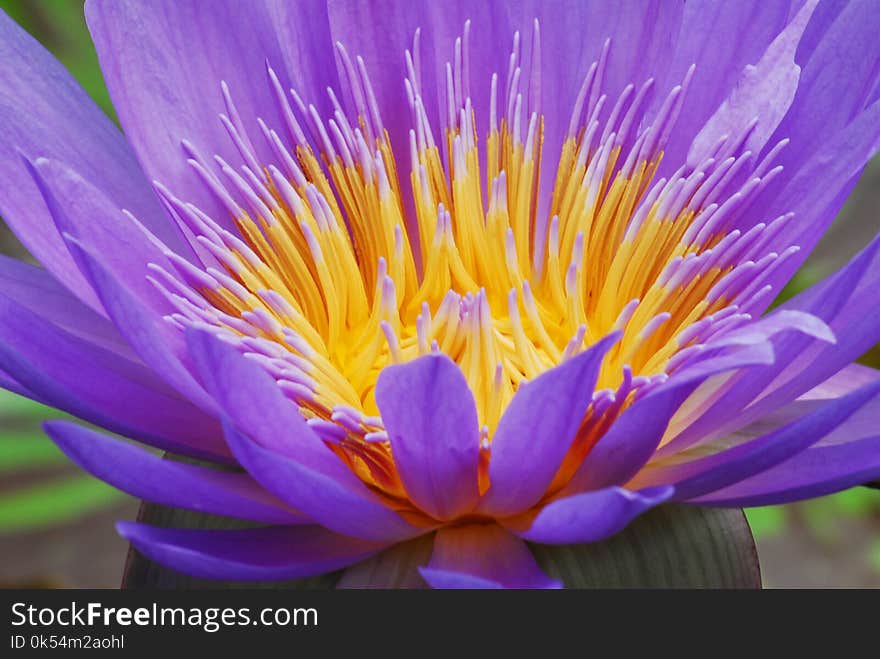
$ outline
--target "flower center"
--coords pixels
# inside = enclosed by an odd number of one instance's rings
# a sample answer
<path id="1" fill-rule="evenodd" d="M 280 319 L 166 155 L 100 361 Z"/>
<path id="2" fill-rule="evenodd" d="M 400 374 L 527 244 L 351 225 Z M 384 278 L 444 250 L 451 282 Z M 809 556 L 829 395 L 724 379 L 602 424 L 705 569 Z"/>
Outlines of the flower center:
<path id="1" fill-rule="evenodd" d="M 439 349 L 458 362 L 474 393 L 487 461 L 492 433 L 518 386 L 585 349 L 614 329 L 623 335 L 606 357 L 592 404 L 563 472 L 579 462 L 624 406 L 689 361 L 709 338 L 746 322 L 769 301 L 768 275 L 798 248 L 778 254 L 766 249 L 790 216 L 748 227 L 737 225 L 742 213 L 779 170 L 771 165 L 783 142 L 759 163 L 743 146 L 754 123 L 666 177 L 656 176 L 683 102 L 692 70 L 649 117 L 654 80 L 626 87 L 616 100 L 602 93 L 609 43 L 585 74 L 559 154 L 542 154 L 545 125 L 540 106 L 540 31 L 535 24 L 529 67 L 525 68 L 517 33 L 506 78 L 492 75 L 489 117 L 478 117 L 471 102 L 468 25 L 445 72 L 446 124 L 436 134 L 424 102 L 416 36 L 405 82 L 412 121 L 408 163 L 397 161 L 363 62 L 338 47 L 353 107 L 348 112 L 330 90 L 335 115 L 325 120 L 293 90 L 286 92 L 271 67 L 267 74 L 286 126 L 258 128 L 277 160 L 263 163 L 236 111 L 229 88 L 222 86 L 227 112 L 221 118 L 244 163 L 238 170 L 217 156 L 216 167 L 185 142 L 192 167 L 229 212 L 236 230 L 158 187 L 177 220 L 195 235 L 206 256 L 204 269 L 174 256 L 175 272 L 160 270 L 157 282 L 176 308 L 169 321 L 180 327 L 210 324 L 265 368 L 318 432 L 365 481 L 392 495 L 404 497 L 374 398 L 375 381 L 383 368 Z M 559 157 L 555 178 L 540 175 L 544 156 Z"/>

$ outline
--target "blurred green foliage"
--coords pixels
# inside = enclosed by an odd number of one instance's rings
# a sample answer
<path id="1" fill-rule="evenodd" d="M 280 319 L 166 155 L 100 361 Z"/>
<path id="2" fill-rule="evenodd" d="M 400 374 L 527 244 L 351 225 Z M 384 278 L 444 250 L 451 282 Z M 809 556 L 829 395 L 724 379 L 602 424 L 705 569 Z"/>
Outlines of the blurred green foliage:
<path id="1" fill-rule="evenodd" d="M 853 488 L 836 494 L 812 500 L 807 505 L 801 504 L 799 518 L 803 519 L 810 532 L 817 540 L 830 541 L 835 540 L 836 521 L 858 518 L 880 513 L 880 497 L 877 492 L 867 488 Z M 759 539 L 773 537 L 785 532 L 792 518 L 787 514 L 790 506 L 769 506 L 747 509 L 746 514 L 755 537 Z"/>
<path id="2" fill-rule="evenodd" d="M 0 497 L 0 534 L 25 532 L 60 523 L 66 523 L 116 504 L 126 496 L 102 482 L 87 475 L 77 474 L 72 476 L 60 477 L 47 482 L 30 485 Z"/>

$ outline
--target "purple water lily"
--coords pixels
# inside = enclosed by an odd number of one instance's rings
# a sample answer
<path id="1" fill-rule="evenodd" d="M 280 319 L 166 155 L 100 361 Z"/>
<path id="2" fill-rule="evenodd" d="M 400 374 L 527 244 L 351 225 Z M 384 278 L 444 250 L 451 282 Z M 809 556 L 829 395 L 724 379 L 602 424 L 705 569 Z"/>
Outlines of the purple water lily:
<path id="1" fill-rule="evenodd" d="M 875 240 L 840 271 L 772 312 L 767 307 L 820 239 L 880 141 L 880 13 L 867 2 L 372 2 L 90 1 L 85 12 L 124 137 L 53 58 L 5 16 L 0 21 L 0 213 L 44 268 L 0 260 L 0 385 L 144 444 L 232 469 L 162 459 L 150 451 L 69 422 L 49 422 L 46 430 L 71 459 L 96 476 L 144 500 L 257 522 L 246 530 L 185 530 L 121 522 L 119 531 L 152 560 L 200 577 L 235 580 L 289 579 L 347 568 L 340 585 L 367 585 L 392 559 L 361 569 L 364 560 L 423 535 L 431 547 L 410 580 L 435 587 L 558 587 L 541 571 L 527 543 L 587 543 L 610 537 L 650 507 L 672 501 L 711 506 L 766 505 L 833 492 L 880 476 L 880 377 L 852 362 L 880 339 L 880 240 Z"/>

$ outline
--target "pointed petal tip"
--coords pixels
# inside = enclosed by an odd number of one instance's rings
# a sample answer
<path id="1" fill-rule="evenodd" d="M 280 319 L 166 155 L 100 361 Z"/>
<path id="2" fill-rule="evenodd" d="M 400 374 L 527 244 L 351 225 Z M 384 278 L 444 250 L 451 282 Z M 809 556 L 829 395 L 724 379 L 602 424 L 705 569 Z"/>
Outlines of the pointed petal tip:
<path id="1" fill-rule="evenodd" d="M 139 534 L 140 524 L 136 522 L 126 521 L 116 521 L 115 526 L 116 530 L 119 535 L 130 542 L 137 543 L 140 539 Z"/>
<path id="2" fill-rule="evenodd" d="M 675 493 L 675 486 L 671 485 L 661 485 L 648 487 L 636 492 L 629 491 L 632 500 L 640 499 L 647 502 L 653 502 L 658 504 L 669 500 Z"/>
<path id="3" fill-rule="evenodd" d="M 661 485 L 637 490 L 616 486 L 585 492 L 553 501 L 543 508 L 525 531 L 516 531 L 518 536 L 526 540 L 543 544 L 566 544 L 601 541 L 621 531 L 635 518 L 647 510 L 669 501 L 676 489 L 670 485 Z"/>

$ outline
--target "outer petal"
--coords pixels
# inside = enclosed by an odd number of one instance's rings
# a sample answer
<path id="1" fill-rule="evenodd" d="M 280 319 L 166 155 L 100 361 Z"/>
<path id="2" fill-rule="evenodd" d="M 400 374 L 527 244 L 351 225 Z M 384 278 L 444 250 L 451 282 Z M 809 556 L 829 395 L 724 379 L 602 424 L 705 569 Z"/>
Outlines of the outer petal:
<path id="1" fill-rule="evenodd" d="M 674 51 L 683 18 L 683 3 L 658 0 L 621 0 L 614 2 L 599 0 L 532 0 L 521 4 L 517 29 L 524 30 L 535 16 L 540 20 L 542 49 L 539 75 L 531 74 L 533 84 L 537 81 L 541 98 L 539 110 L 545 115 L 539 214 L 549 215 L 553 180 L 578 94 L 592 64 L 601 61 L 606 42 L 609 48 L 601 80 L 601 93 L 609 98 L 597 119 L 601 124 L 606 121 L 621 94 L 628 85 L 640 87 L 649 79 L 664 80 L 670 65 L 670 53 Z M 659 87 L 655 100 L 664 98 L 674 86 L 681 83 L 690 60 L 676 79 Z M 525 51 L 523 67 L 523 79 L 531 66 L 531 54 Z M 500 82 L 504 81 L 507 68 L 499 69 Z M 528 37 L 525 31 L 523 40 L 528 46 Z"/>
<path id="2" fill-rule="evenodd" d="M 406 364 L 391 366 L 382 371 L 376 386 L 376 400 L 389 438 L 396 467 L 409 497 L 423 510 L 437 519 L 448 519 L 466 513 L 474 507 L 479 497 L 478 475 L 479 445 L 480 440 L 477 414 L 473 396 L 459 367 L 445 355 L 427 355 Z"/>
<path id="3" fill-rule="evenodd" d="M 673 45 L 668 75 L 658 82 L 658 105 L 668 90 L 682 81 L 688 68 L 693 64 L 697 64 L 676 128 L 671 134 L 663 164 L 663 174 L 676 170 L 684 161 L 695 136 L 730 93 L 746 66 L 756 64 L 774 39 L 785 26 L 789 18 L 789 3 L 746 0 L 739 2 L 721 1 L 685 3 L 680 30 Z M 655 76 L 663 72 L 648 72 Z M 724 49 L 717 46 L 721 43 L 725 44 Z"/>
<path id="4" fill-rule="evenodd" d="M 434 549 L 429 564 L 420 571 L 425 580 L 434 588 L 479 588 L 558 588 L 562 585 L 543 573 L 525 543 L 495 524 L 475 524 L 465 526 L 440 528 L 435 536 Z"/>
<path id="5" fill-rule="evenodd" d="M 699 504 L 738 507 L 772 505 L 821 496 L 880 479 L 880 435 L 828 446 L 818 446 L 808 449 L 777 466 L 745 480 L 694 500 Z"/>
<path id="6" fill-rule="evenodd" d="M 40 402 L 44 402 L 37 396 L 31 392 L 8 374 L 0 371 L 0 387 L 18 395 Z"/>
<path id="7" fill-rule="evenodd" d="M 0 255 L 0 288 L 5 296 L 59 328 L 129 359 L 133 359 L 133 354 L 110 322 L 87 306 L 61 285 L 44 269 Z M 0 373 L 0 387 L 41 402 L 46 402 L 7 373 Z"/>
<path id="8" fill-rule="evenodd" d="M 856 412 L 875 401 L 880 393 L 880 383 L 867 385 L 844 397 L 824 404 L 814 411 L 764 436 L 703 458 L 666 467 L 657 467 L 638 477 L 639 483 L 673 483 L 676 489 L 675 500 L 689 500 L 726 487 L 776 466 L 797 455 L 844 425 Z"/>
<path id="9" fill-rule="evenodd" d="M 880 18 L 871 0 L 856 0 L 841 8 L 832 23 L 823 13 L 831 9 L 820 3 L 812 27 L 825 22 L 824 33 L 806 59 L 803 50 L 798 53 L 803 69 L 796 97 L 790 111 L 776 131 L 775 140 L 790 138 L 791 142 L 781 154 L 780 163 L 792 172 L 813 153 L 820 149 L 823 140 L 815 140 L 816 135 L 832 135 L 849 124 L 868 103 L 870 90 L 880 74 L 877 63 L 880 58 L 880 46 L 875 37 L 880 27 Z"/>
<path id="10" fill-rule="evenodd" d="M 285 398 L 272 379 L 261 367 L 215 337 L 205 332 L 190 331 L 188 338 L 190 347 L 206 387 L 223 410 L 227 440 L 239 461 L 266 489 L 319 524 L 342 534 L 374 540 L 394 541 L 417 535 L 422 532 L 406 522 L 358 479 L 353 473 L 311 430 L 292 402 Z"/>
<path id="11" fill-rule="evenodd" d="M 420 534 L 423 530 L 412 526 L 363 485 L 328 449 L 322 447 L 326 453 L 319 462 L 312 456 L 304 455 L 299 459 L 291 459 L 266 450 L 230 425 L 226 425 L 226 438 L 239 461 L 263 487 L 319 524 L 338 533 L 373 541 L 390 543 L 410 538 Z"/>
<path id="12" fill-rule="evenodd" d="M 162 458 L 138 447 L 84 428 L 74 423 L 60 421 L 46 423 L 44 427 L 49 435 L 72 461 L 93 475 L 140 499 L 174 507 L 272 524 L 299 524 L 307 521 L 272 497 L 246 475 L 191 465 Z"/>
<path id="13" fill-rule="evenodd" d="M 803 67 L 799 88 L 791 109 L 769 143 L 784 139 L 791 139 L 776 161 L 784 168 L 774 185 L 768 187 L 756 201 L 754 207 L 762 209 L 767 219 L 788 212 L 795 212 L 795 217 L 790 229 L 780 238 L 801 247 L 801 251 L 775 272 L 772 281 L 779 287 L 790 278 L 817 243 L 835 217 L 867 161 L 880 146 L 880 106 L 877 102 L 880 48 L 875 36 L 880 26 L 880 17 L 870 1 L 855 1 L 839 7 L 834 3 L 821 2 L 807 35 L 808 42 L 798 55 Z"/>
<path id="14" fill-rule="evenodd" d="M 688 155 L 688 163 L 695 166 L 711 155 L 712 149 L 722 137 L 743 134 L 755 117 L 759 117 L 759 123 L 750 133 L 743 148 L 759 153 L 787 112 L 794 98 L 798 85 L 800 68 L 795 62 L 795 53 L 808 22 L 818 0 L 808 0 L 795 17 L 773 41 L 756 64 L 747 66 L 731 92 L 719 108 L 707 121 L 696 137 Z"/>
<path id="15" fill-rule="evenodd" d="M 168 325 L 163 318 L 151 311 L 113 275 L 100 259 L 76 241 L 68 237 L 69 248 L 77 259 L 99 297 L 106 312 L 140 358 L 169 384 L 199 408 L 214 416 L 218 416 L 217 406 L 190 372 L 185 342 L 177 329 Z"/>
<path id="16" fill-rule="evenodd" d="M 284 71 L 285 57 L 267 3 L 215 0 L 207 12 L 203 3 L 196 0 L 163 0 L 147 3 L 91 0 L 86 7 L 86 16 L 107 85 L 124 130 L 149 176 L 163 182 L 180 197 L 199 206 L 220 223 L 229 222 L 229 213 L 209 195 L 189 165 L 180 140 L 189 140 L 206 158 L 218 154 L 237 168 L 244 160 L 218 117 L 223 113 L 254 139 L 244 138 L 261 163 L 269 162 L 271 150 L 260 135 L 256 120 L 260 116 L 279 131 L 285 125 L 266 75 L 266 61 L 277 67 L 284 90 L 290 82 Z M 321 33 L 320 24 L 312 29 L 306 19 L 295 34 L 302 40 Z M 220 83 L 227 83 L 237 112 L 226 108 Z M 311 3 L 289 3 L 291 12 Z M 318 61 L 307 63 L 325 71 L 328 67 Z"/>
<path id="17" fill-rule="evenodd" d="M 119 522 L 117 530 L 142 553 L 156 562 L 196 577 L 209 579 L 249 581 L 272 581 L 310 576 L 332 571 L 363 559 L 382 549 L 384 545 L 334 534 L 318 526 L 278 526 L 239 530 L 199 530 L 160 528 L 137 523 Z"/>
<path id="18" fill-rule="evenodd" d="M 438 589 L 473 590 L 488 590 L 505 589 L 504 585 L 497 581 L 482 578 L 463 573 L 428 567 L 423 567 L 418 570 L 423 579 L 433 588 Z"/>
<path id="19" fill-rule="evenodd" d="M 590 451 L 560 495 L 564 497 L 568 495 L 625 483 L 647 462 L 659 444 L 674 413 L 696 386 L 695 382 L 689 381 L 672 383 L 636 402 L 614 421 L 608 431 Z"/>
<path id="20" fill-rule="evenodd" d="M 584 493 L 554 501 L 540 510 L 526 530 L 518 529 L 518 522 L 513 522 L 520 537 L 532 541 L 547 544 L 561 544 L 593 542 L 607 538 L 623 529 L 630 521 L 643 512 L 670 499 L 675 489 L 667 485 L 632 491 L 617 486 Z"/>
<path id="21" fill-rule="evenodd" d="M 147 266 L 151 262 L 170 270 L 171 266 L 163 252 L 136 223 L 94 186 L 64 164 L 40 157 L 31 166 L 32 173 L 60 233 L 72 235 L 94 253 L 102 254 L 104 260 L 114 277 L 126 283 L 144 304 L 159 312 L 167 312 L 170 305 L 147 279 L 150 272 Z M 74 250 L 71 254 L 81 272 L 86 268 Z"/>
<path id="22" fill-rule="evenodd" d="M 838 372 L 800 397 L 798 400 L 824 399 L 841 397 L 863 386 L 880 380 L 880 370 L 857 364 L 851 364 Z"/>
<path id="23" fill-rule="evenodd" d="M 865 165 L 880 147 L 880 101 L 876 101 L 855 117 L 848 125 L 818 141 L 818 147 L 804 161 L 791 165 L 784 172 L 791 176 L 782 176 L 754 201 L 754 208 L 761 208 L 761 216 L 749 215 L 755 221 L 764 220 L 792 212 L 795 217 L 788 229 L 781 235 L 786 247 L 797 244 L 801 250 L 774 271 L 770 282 L 778 290 L 787 282 L 815 246 L 837 214 Z M 783 245 L 774 245 L 780 252 Z"/>
<path id="24" fill-rule="evenodd" d="M 413 49 L 415 30 L 420 29 L 420 50 L 413 54 L 422 63 L 417 73 L 432 127 L 437 129 L 437 119 L 446 117 L 446 90 L 445 63 L 454 61 L 454 41 L 463 34 L 466 21 L 471 20 L 468 78 L 474 106 L 481 132 L 488 119 L 490 82 L 492 73 L 506 71 L 506 63 L 515 28 L 530 28 L 534 15 L 514 27 L 506 13 L 519 9 L 496 2 L 473 3 L 457 0 L 440 4 L 422 0 L 411 2 L 397 0 L 359 1 L 331 0 L 328 4 L 332 37 L 343 45 L 351 57 L 362 56 L 373 87 L 381 116 L 401 157 L 408 163 L 408 132 L 411 126 L 404 80 L 407 76 L 405 51 Z M 345 79 L 344 67 L 340 63 L 341 78 Z"/>
<path id="25" fill-rule="evenodd" d="M 46 270 L 30 264 L 0 255 L 0 290 L 5 296 L 54 325 L 76 336 L 126 357 L 132 359 L 133 353 L 111 322 L 88 307 L 65 288 Z"/>
<path id="26" fill-rule="evenodd" d="M 850 4 L 852 0 L 825 0 L 819 4 L 814 12 L 813 17 L 802 39 L 797 52 L 797 60 L 802 66 L 808 64 L 813 53 L 826 34 L 829 28 L 844 9 Z"/>
<path id="27" fill-rule="evenodd" d="M 880 310 L 874 303 L 880 251 L 879 238 L 839 272 L 786 303 L 782 310 L 793 309 L 808 313 L 828 322 L 837 340 L 832 346 L 817 337 L 793 332 L 780 334 L 771 338 L 776 356 L 775 364 L 743 374 L 726 384 L 724 392 L 700 410 L 675 439 L 662 448 L 665 455 L 699 442 L 729 434 L 761 418 L 801 396 L 830 377 L 864 353 L 880 339 Z"/>
<path id="28" fill-rule="evenodd" d="M 500 516 L 516 514 L 525 510 L 538 501 L 552 481 L 573 441 L 591 400 L 601 364 L 606 352 L 620 338 L 616 332 L 601 340 L 582 353 L 519 388 L 500 421 L 493 440 L 489 471 L 490 487 L 480 505 L 481 511 Z"/>
<path id="29" fill-rule="evenodd" d="M 4 14 L 0 15 L 0 137 L 0 212 L 32 254 L 81 299 L 94 308 L 100 308 L 96 298 L 76 268 L 48 214 L 42 198 L 27 169 L 22 154 L 31 158 L 46 156 L 64 161 L 89 180 L 97 181 L 102 193 L 118 207 L 128 208 L 162 239 L 175 248 L 182 246 L 179 234 L 163 213 L 122 134 L 79 86 L 65 68 L 31 37 Z"/>
<path id="30" fill-rule="evenodd" d="M 228 454 L 217 422 L 180 398 L 141 364 L 64 330 L 0 294 L 0 366 L 40 400 L 119 433 L 171 451 L 211 459 L 225 459 Z"/>

